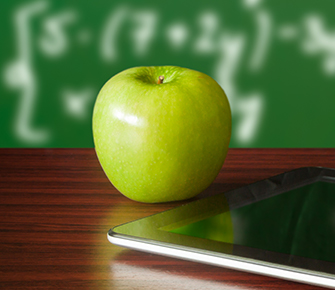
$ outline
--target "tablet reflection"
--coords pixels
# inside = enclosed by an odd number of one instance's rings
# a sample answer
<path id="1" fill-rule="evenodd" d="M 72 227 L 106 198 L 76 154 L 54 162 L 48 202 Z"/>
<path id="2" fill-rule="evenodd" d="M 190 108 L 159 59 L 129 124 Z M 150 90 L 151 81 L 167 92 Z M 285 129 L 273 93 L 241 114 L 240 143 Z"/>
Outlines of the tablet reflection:
<path id="1" fill-rule="evenodd" d="M 197 263 L 162 257 L 161 256 L 129 250 L 125 250 L 112 260 L 110 264 L 111 273 L 111 279 L 115 288 L 128 289 L 183 289 L 202 290 L 207 289 L 216 290 L 240 290 L 253 289 L 254 287 L 239 285 L 238 278 L 242 279 L 240 284 L 246 283 L 242 281 L 250 282 L 250 280 L 257 284 L 265 279 L 269 285 L 273 280 L 275 284 L 277 279 L 244 273 L 242 277 L 240 272 L 218 267 Z M 251 279 L 246 279 L 248 275 Z"/>

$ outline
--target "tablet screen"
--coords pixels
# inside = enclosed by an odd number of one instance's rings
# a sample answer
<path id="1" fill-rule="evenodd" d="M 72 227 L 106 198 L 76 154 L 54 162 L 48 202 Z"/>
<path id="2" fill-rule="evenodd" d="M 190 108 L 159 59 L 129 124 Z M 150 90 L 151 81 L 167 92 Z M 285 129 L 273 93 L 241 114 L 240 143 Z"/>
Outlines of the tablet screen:
<path id="1" fill-rule="evenodd" d="M 282 268 L 288 267 L 306 271 L 318 272 L 318 275 L 335 275 L 335 203 L 335 170 L 318 167 L 311 167 L 294 170 L 224 193 L 191 202 L 187 204 L 132 222 L 114 228 L 111 234 L 128 238 L 139 239 L 149 244 L 154 243 L 172 248 L 185 250 L 196 253 L 211 254 L 250 262 L 275 265 Z"/>
<path id="2" fill-rule="evenodd" d="M 185 226 L 171 230 L 169 232 L 227 243 L 234 244 L 234 250 L 238 251 L 238 245 L 268 251 L 307 258 L 331 262 L 335 262 L 335 184 L 323 181 L 319 181 L 247 205 L 239 207 Z"/>
<path id="3" fill-rule="evenodd" d="M 118 226 L 110 230 L 108 235 L 114 243 L 128 247 L 216 265 L 229 267 L 304 282 L 308 280 L 311 284 L 334 287 L 335 269 L 335 170 L 321 167 L 306 167 L 283 173 L 279 175 L 223 193 L 194 201 L 166 211 Z"/>

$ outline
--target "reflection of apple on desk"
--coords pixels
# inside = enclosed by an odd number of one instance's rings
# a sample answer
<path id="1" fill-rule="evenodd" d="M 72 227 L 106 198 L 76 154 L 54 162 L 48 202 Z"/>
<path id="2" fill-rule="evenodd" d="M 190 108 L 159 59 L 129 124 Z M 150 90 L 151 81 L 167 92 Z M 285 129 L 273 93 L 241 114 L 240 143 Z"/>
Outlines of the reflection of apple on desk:
<path id="1" fill-rule="evenodd" d="M 161 67 L 137 67 L 126 70 L 114 76 L 104 85 L 99 94 L 95 104 L 93 116 L 93 133 L 96 152 L 100 162 L 107 176 L 116 188 L 127 197 L 137 201 L 153 203 L 188 199 L 198 194 L 211 184 L 219 172 L 227 154 L 231 131 L 231 113 L 227 98 L 221 87 L 210 77 L 200 72 L 184 68 L 169 66 Z"/>

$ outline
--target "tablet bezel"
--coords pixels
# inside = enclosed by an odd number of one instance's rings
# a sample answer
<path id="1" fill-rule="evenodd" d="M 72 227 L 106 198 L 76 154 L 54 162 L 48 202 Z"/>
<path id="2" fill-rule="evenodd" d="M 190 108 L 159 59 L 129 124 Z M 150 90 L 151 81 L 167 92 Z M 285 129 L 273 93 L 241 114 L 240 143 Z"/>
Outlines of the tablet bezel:
<path id="1" fill-rule="evenodd" d="M 251 203 L 319 181 L 323 181 L 335 183 L 335 169 L 319 167 L 305 167 L 294 170 L 224 193 L 191 202 L 181 206 L 131 222 L 115 227 L 108 232 L 108 240 L 114 244 L 139 250 L 189 260 L 256 273 L 297 281 L 320 286 L 335 288 L 335 270 L 331 273 L 308 268 L 303 268 L 296 266 L 304 263 L 317 265 L 317 269 L 324 267 L 335 267 L 334 263 L 310 259 L 291 255 L 298 265 L 289 265 L 281 262 L 289 255 L 280 253 L 245 247 L 217 241 L 188 236 L 170 232 L 169 230 L 207 218 Z M 239 255 L 235 254 L 238 248 Z"/>

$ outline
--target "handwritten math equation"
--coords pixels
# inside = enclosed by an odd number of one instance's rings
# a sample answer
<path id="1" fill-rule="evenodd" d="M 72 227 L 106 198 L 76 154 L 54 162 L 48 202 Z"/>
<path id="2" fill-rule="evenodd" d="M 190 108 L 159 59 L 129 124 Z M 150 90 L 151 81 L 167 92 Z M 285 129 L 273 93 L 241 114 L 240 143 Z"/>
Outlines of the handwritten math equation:
<path id="1" fill-rule="evenodd" d="M 33 122 L 37 101 L 42 97 L 39 93 L 39 72 L 34 60 L 34 49 L 48 58 L 55 59 L 64 57 L 75 43 L 81 46 L 95 45 L 101 62 L 111 64 L 122 57 L 122 48 L 119 44 L 120 34 L 127 34 L 132 43 L 132 55 L 139 58 L 153 54 L 153 42 L 158 38 L 164 38 L 171 52 L 176 54 L 187 49 L 193 56 L 215 56 L 215 61 L 212 66 L 212 76 L 224 89 L 229 99 L 235 120 L 233 137 L 239 146 L 250 146 L 256 140 L 265 110 L 267 98 L 261 88 L 246 92 L 239 87 L 238 80 L 239 73 L 246 71 L 252 75 L 260 74 L 269 57 L 271 45 L 274 41 L 295 43 L 303 54 L 320 59 L 320 72 L 328 76 L 335 76 L 335 30 L 332 31 L 326 26 L 324 16 L 312 13 L 304 15 L 294 23 L 276 23 L 272 13 L 261 0 L 241 0 L 241 4 L 250 14 L 254 24 L 252 42 L 247 31 L 232 32 L 224 21 L 224 16 L 214 9 L 203 10 L 194 16 L 193 26 L 183 19 L 163 24 L 164 28 L 162 31 L 161 11 L 147 8 L 140 9 L 121 4 L 109 12 L 99 32 L 94 32 L 88 27 L 77 27 L 81 17 L 79 9 L 69 8 L 54 12 L 50 0 L 35 0 L 16 7 L 12 15 L 12 23 L 15 34 L 16 57 L 3 68 L 3 80 L 6 85 L 18 91 L 19 101 L 15 114 L 14 134 L 16 138 L 28 145 L 42 146 L 51 140 L 53 133 L 51 129 L 35 127 Z M 59 97 L 63 110 L 60 114 L 66 114 L 77 120 L 84 120 L 91 117 L 91 103 L 98 93 L 93 86 L 85 84 L 81 89 L 67 86 L 61 88 Z M 32 28 L 37 19 L 41 29 L 37 32 Z M 55 81 L 55 86 L 63 86 Z M 76 30 L 70 29 L 76 26 Z"/>

